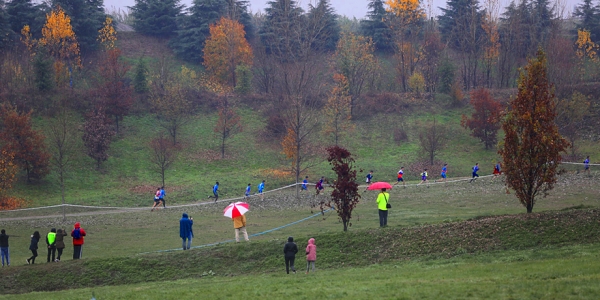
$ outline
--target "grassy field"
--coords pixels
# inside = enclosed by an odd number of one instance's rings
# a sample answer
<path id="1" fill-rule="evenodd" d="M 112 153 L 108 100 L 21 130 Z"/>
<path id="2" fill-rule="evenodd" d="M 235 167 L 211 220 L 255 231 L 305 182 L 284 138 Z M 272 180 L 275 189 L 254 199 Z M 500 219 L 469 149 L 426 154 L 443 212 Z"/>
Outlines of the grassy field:
<path id="1" fill-rule="evenodd" d="M 194 299 L 198 298 L 223 299 L 241 298 L 250 299 L 457 299 L 597 299 L 600 295 L 600 282 L 599 244 L 545 249 L 497 252 L 471 255 L 465 254 L 449 259 L 426 259 L 339 269 L 318 269 L 316 273 L 306 275 L 302 272 L 281 276 L 282 272 L 228 277 L 218 275 L 164 282 L 155 282 L 116 286 L 88 288 L 54 292 L 36 293 L 0 297 L 0 299 L 87 299 L 94 295 L 99 299 Z M 296 265 L 302 267 L 304 262 L 302 258 Z"/>

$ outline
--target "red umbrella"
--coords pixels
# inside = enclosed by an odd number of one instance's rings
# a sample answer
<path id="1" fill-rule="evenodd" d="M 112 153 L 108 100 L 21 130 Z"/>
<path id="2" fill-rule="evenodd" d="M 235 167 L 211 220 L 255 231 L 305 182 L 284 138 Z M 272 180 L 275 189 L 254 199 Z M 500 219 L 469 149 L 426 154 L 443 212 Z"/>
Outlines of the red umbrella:
<path id="1" fill-rule="evenodd" d="M 235 202 L 237 203 L 232 203 L 225 208 L 224 211 L 224 216 L 231 218 L 234 218 L 242 215 L 246 213 L 249 209 L 249 204 L 245 202 Z"/>
<path id="2" fill-rule="evenodd" d="M 372 184 L 366 189 L 371 190 L 379 190 L 384 188 L 387 189 L 392 189 L 392 186 L 387 182 L 376 182 Z"/>

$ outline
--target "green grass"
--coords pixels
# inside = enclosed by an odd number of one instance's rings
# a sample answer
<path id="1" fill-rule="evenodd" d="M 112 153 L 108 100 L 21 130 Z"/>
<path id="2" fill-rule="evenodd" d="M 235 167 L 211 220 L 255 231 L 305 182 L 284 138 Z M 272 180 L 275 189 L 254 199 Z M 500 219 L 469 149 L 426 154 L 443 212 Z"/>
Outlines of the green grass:
<path id="1" fill-rule="evenodd" d="M 87 299 L 94 293 L 97 299 L 197 299 L 198 297 L 216 299 L 246 298 L 254 299 L 398 299 L 591 299 L 600 297 L 600 266 L 598 253 L 600 244 L 576 246 L 553 249 L 514 251 L 473 255 L 463 255 L 447 260 L 423 260 L 338 269 L 319 268 L 315 274 L 306 275 L 301 272 L 295 275 L 286 275 L 282 272 L 226 277 L 217 274 L 166 282 L 157 282 L 105 287 L 100 287 L 0 297 L 8 299 L 29 299 L 34 298 L 57 299 Z M 296 265 L 302 268 L 304 261 L 300 260 Z"/>

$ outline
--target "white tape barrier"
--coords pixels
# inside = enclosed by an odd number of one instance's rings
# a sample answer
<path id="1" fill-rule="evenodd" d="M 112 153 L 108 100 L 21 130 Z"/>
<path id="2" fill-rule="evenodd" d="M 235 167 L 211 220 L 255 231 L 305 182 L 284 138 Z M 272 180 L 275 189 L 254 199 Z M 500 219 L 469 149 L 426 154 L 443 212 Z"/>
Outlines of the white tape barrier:
<path id="1" fill-rule="evenodd" d="M 580 165 L 585 165 L 585 163 L 571 162 L 561 162 L 561 164 L 565 164 Z M 600 164 L 598 164 L 590 163 L 586 165 L 593 166 L 600 166 Z"/>
<path id="2" fill-rule="evenodd" d="M 10 210 L 1 210 L 0 213 L 14 212 L 35 210 L 44 209 L 66 207 L 80 208 L 101 209 L 128 210 L 134 211 L 137 210 L 147 210 L 149 207 L 126 207 L 104 206 L 76 205 L 77 204 L 59 204 L 61 205 L 44 206 L 42 207 L 26 208 Z M 226 203 L 234 202 L 238 200 L 243 200 L 254 197 L 260 197 L 260 194 L 253 194 L 247 197 L 245 196 L 223 199 L 224 200 L 199 202 L 187 204 L 175 205 L 169 206 L 169 208 L 179 208 L 214 204 L 215 203 L 219 203 L 228 202 Z M 441 182 L 433 182 L 406 184 L 401 186 L 410 187 L 424 186 L 440 184 L 454 183 L 473 180 L 471 178 L 464 178 L 460 179 L 452 180 Z M 294 187 L 298 185 L 302 185 L 305 183 L 295 183 L 268 191 L 264 191 L 263 194 L 271 193 Z M 485 178 L 495 176 L 493 175 L 484 175 L 477 178 Z M 311 183 L 307 183 L 306 186 L 314 186 L 317 184 Z M 368 186 L 362 185 L 361 187 L 366 187 Z M 395 185 L 401 185 L 400 183 Z"/>

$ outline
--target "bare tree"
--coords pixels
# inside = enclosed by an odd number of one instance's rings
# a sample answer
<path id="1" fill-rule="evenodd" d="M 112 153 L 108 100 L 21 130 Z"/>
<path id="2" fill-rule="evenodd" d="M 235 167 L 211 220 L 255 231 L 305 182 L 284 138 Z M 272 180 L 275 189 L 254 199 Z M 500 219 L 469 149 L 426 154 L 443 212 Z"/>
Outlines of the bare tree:
<path id="1" fill-rule="evenodd" d="M 73 158 L 77 150 L 78 146 L 77 142 L 79 137 L 78 127 L 79 123 L 74 114 L 69 111 L 65 106 L 61 106 L 58 113 L 55 118 L 49 121 L 47 127 L 47 139 L 51 156 L 51 164 L 58 177 L 60 185 L 63 208 L 63 221 L 66 221 L 65 210 L 65 177 L 73 161 Z"/>
<path id="2" fill-rule="evenodd" d="M 242 131 L 241 119 L 236 110 L 235 104 L 232 100 L 231 96 L 225 95 L 218 98 L 218 119 L 214 129 L 214 131 L 218 136 L 220 140 L 221 148 L 220 146 L 221 155 L 222 160 L 225 156 L 226 144 L 227 140 L 233 135 L 237 133 Z"/>
<path id="3" fill-rule="evenodd" d="M 434 118 L 433 122 L 425 126 L 425 128 L 419 134 L 419 144 L 422 151 L 426 154 L 431 166 L 434 164 L 435 157 L 439 152 L 439 151 L 445 147 L 447 140 L 447 136 L 445 128 L 439 125 Z"/>
<path id="4" fill-rule="evenodd" d="M 150 143 L 151 152 L 150 159 L 153 165 L 156 172 L 160 174 L 162 182 L 162 186 L 166 185 L 165 184 L 165 173 L 176 159 L 178 150 L 177 146 L 173 145 L 170 141 L 161 134 L 157 138 L 153 139 Z"/>

